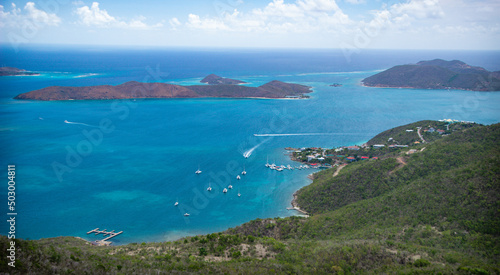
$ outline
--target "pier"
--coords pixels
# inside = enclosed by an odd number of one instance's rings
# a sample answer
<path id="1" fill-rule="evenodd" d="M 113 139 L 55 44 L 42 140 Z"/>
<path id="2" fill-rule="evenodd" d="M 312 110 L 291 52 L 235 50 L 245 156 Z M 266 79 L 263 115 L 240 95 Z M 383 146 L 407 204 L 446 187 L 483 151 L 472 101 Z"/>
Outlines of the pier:
<path id="1" fill-rule="evenodd" d="M 103 234 L 103 236 L 109 236 L 99 241 L 95 241 L 100 245 L 108 245 L 112 242 L 108 241 L 109 240 L 123 233 L 123 231 L 117 232 L 114 231 L 116 230 L 109 231 L 105 231 L 108 229 L 100 230 L 97 228 L 86 233 L 88 234 L 95 233 L 95 235 Z"/>

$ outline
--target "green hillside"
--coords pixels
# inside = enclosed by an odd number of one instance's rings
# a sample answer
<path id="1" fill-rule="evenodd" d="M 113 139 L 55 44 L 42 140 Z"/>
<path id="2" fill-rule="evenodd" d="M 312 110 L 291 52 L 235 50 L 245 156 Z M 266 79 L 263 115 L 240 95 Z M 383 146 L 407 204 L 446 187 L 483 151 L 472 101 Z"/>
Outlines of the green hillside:
<path id="1" fill-rule="evenodd" d="M 299 190 L 297 202 L 301 208 L 311 214 L 309 218 L 297 217 L 254 220 L 221 233 L 185 238 L 175 242 L 132 244 L 115 247 L 94 247 L 77 238 L 64 237 L 34 241 L 17 240 L 16 269 L 6 267 L 7 259 L 5 254 L 9 245 L 6 237 L 0 237 L 1 261 L 1 272 L 20 274 L 32 272 L 43 274 L 187 274 L 191 273 L 214 274 L 407 274 L 500 274 L 500 124 L 485 126 L 474 124 L 455 124 L 447 136 L 441 136 L 430 142 L 392 151 L 376 160 L 359 161 L 349 164 L 334 177 L 335 167 L 315 174 L 313 183 Z M 422 125 L 442 127 L 441 122 L 423 121 L 391 129 L 377 136 L 381 140 L 396 136 L 405 137 L 407 129 Z M 414 154 L 407 154 L 407 150 L 418 149 Z"/>

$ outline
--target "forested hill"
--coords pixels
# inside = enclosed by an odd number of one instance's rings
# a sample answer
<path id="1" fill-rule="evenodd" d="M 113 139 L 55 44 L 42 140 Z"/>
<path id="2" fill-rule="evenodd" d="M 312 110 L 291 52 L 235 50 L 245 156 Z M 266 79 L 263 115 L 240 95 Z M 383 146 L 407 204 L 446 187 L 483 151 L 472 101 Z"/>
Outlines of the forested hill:
<path id="1" fill-rule="evenodd" d="M 314 174 L 314 182 L 298 191 L 298 205 L 310 214 L 309 218 L 299 217 L 257 219 L 224 232 L 188 237 L 172 242 L 132 244 L 114 247 L 95 247 L 78 238 L 64 237 L 32 241 L 16 240 L 16 269 L 7 267 L 7 254 L 10 244 L 6 236 L 0 236 L 1 271 L 16 274 L 60 274 L 64 273 L 89 274 L 296 274 L 498 274 L 500 270 L 500 162 L 500 124 L 485 126 L 467 123 L 461 126 L 457 122 L 446 134 L 432 133 L 437 138 L 423 143 L 414 143 L 409 147 L 377 149 L 372 147 L 368 150 L 387 150 L 379 159 L 361 160 L 349 164 L 336 174 L 336 167 Z M 418 133 L 405 131 L 414 127 L 444 127 L 441 122 L 423 121 L 391 129 L 378 137 L 383 141 L 388 136 L 407 138 Z"/>
<path id="2" fill-rule="evenodd" d="M 450 61 L 437 59 L 429 61 L 422 61 L 415 64 L 403 65 L 399 65 L 367 78 L 362 81 L 364 85 L 374 87 L 397 87 L 427 89 L 454 89 L 480 91 L 500 91 L 500 72 L 490 72 L 483 68 L 479 67 L 471 66 L 461 61 L 456 60 Z"/>

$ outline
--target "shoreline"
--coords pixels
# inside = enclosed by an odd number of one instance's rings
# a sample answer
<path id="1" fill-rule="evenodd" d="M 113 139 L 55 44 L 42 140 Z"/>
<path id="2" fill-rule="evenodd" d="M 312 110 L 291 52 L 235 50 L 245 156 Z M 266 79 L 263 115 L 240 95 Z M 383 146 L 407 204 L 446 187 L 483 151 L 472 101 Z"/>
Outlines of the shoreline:
<path id="1" fill-rule="evenodd" d="M 360 86 L 370 88 L 378 88 L 397 89 L 404 89 L 423 90 L 429 90 L 444 91 L 442 90 L 449 91 L 454 91 L 452 90 L 461 91 L 482 92 L 493 92 L 495 91 L 481 90 L 462 89 L 458 88 L 422 88 L 407 86 L 384 86 L 380 85 L 372 86 L 366 85 L 362 82 L 360 82 Z"/>
<path id="2" fill-rule="evenodd" d="M 297 190 L 292 194 L 293 198 L 291 202 L 292 208 L 286 208 L 289 210 L 295 210 L 307 216 L 305 217 L 309 217 L 309 213 L 308 213 L 300 208 L 297 201 L 298 197 L 298 192 L 303 188 L 301 188 Z M 314 180 L 314 176 L 313 173 L 307 176 L 308 179 L 313 180 Z M 312 183 L 311 181 L 310 185 Z"/>
<path id="3" fill-rule="evenodd" d="M 310 97 L 298 98 L 289 98 L 279 97 L 275 98 L 269 97 L 227 97 L 208 96 L 204 97 L 143 97 L 121 98 L 106 98 L 98 99 L 100 98 L 90 99 L 71 99 L 49 100 L 27 99 L 23 99 L 21 100 L 39 102 L 39 101 L 48 102 L 56 102 L 75 101 L 79 102 L 84 101 L 101 101 L 124 100 L 169 100 L 188 99 L 186 100 L 193 99 L 248 99 L 271 100 L 305 100 L 310 99 Z"/>

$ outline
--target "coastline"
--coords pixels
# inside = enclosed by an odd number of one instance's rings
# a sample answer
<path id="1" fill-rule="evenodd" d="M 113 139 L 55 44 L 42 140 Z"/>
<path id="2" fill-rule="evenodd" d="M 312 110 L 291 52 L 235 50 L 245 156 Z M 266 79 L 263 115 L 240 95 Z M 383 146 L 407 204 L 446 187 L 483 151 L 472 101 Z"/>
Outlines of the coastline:
<path id="1" fill-rule="evenodd" d="M 451 88 L 422 88 L 407 86 L 394 86 L 380 85 L 376 85 L 372 86 L 366 85 L 362 82 L 360 82 L 360 86 L 368 88 L 377 88 L 396 89 L 404 89 L 423 90 L 430 90 L 445 91 L 449 91 L 453 90 L 462 91 L 481 92 L 494 92 L 494 91 L 474 90 L 469 89 Z"/>
<path id="2" fill-rule="evenodd" d="M 309 213 L 308 213 L 304 210 L 301 209 L 297 201 L 298 197 L 298 192 L 299 192 L 301 188 L 297 190 L 292 194 L 293 198 L 291 202 L 292 208 L 287 208 L 290 210 L 295 210 L 305 215 L 305 217 L 309 217 Z M 313 180 L 314 180 L 314 174 L 309 174 L 307 177 L 308 179 Z"/>

